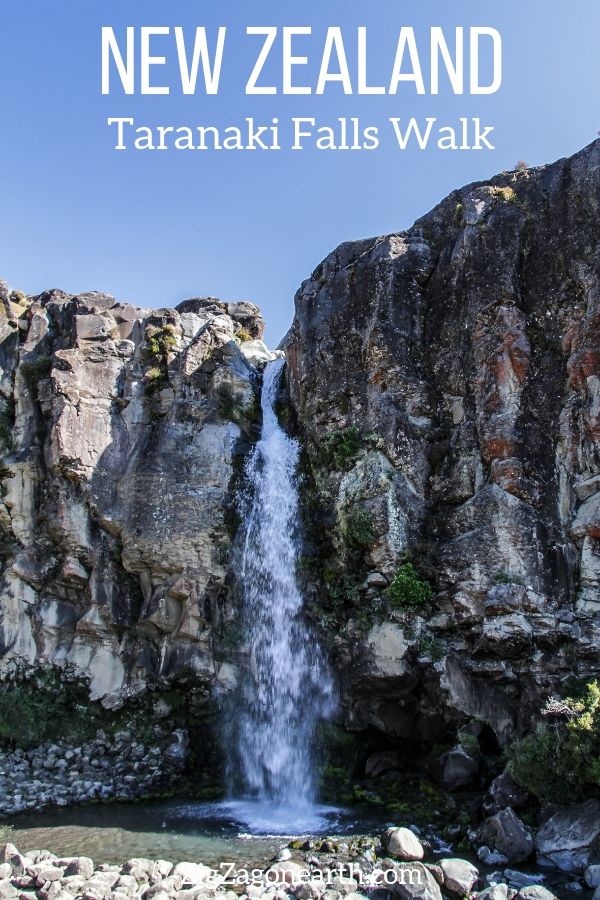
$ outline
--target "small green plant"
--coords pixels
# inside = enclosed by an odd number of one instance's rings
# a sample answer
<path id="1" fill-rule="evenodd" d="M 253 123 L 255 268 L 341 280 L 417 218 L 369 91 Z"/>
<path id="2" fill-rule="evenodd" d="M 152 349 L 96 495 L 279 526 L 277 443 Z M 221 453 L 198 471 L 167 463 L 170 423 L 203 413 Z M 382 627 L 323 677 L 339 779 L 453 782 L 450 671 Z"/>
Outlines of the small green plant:
<path id="1" fill-rule="evenodd" d="M 498 571 L 493 578 L 493 583 L 499 585 L 505 585 L 509 584 L 520 585 L 524 585 L 524 581 L 521 577 L 506 571 Z"/>
<path id="2" fill-rule="evenodd" d="M 429 656 L 433 662 L 437 662 L 443 658 L 445 654 L 445 647 L 442 641 L 433 635 L 427 634 L 420 639 L 419 646 L 419 653 L 426 656 Z"/>
<path id="3" fill-rule="evenodd" d="M 321 457 L 325 467 L 337 470 L 345 470 L 354 462 L 362 446 L 362 439 L 358 430 L 354 425 L 350 427 L 333 431 L 323 437 L 320 442 Z"/>
<path id="4" fill-rule="evenodd" d="M 554 720 L 547 724 L 540 722 L 533 732 L 509 747 L 509 769 L 516 781 L 541 800 L 561 803 L 574 802 L 593 796 L 600 796 L 600 684 L 595 680 L 586 685 L 580 697 L 568 697 L 561 700 L 554 698 L 549 701 L 542 711 L 544 718 Z"/>
<path id="5" fill-rule="evenodd" d="M 462 225 L 464 220 L 464 208 L 462 203 L 458 202 L 455 207 L 454 220 L 454 224 L 458 226 Z"/>
<path id="6" fill-rule="evenodd" d="M 172 325 L 166 324 L 160 328 L 150 331 L 146 339 L 146 347 L 148 354 L 160 364 L 166 365 L 169 354 L 177 344 L 177 339 Z"/>
<path id="7" fill-rule="evenodd" d="M 3 681 L 0 685 L 0 742 L 23 748 L 35 746 L 46 740 L 84 736 L 84 739 L 93 735 L 99 726 L 96 716 L 89 703 L 89 687 L 84 679 L 73 676 L 67 679 L 59 668 L 40 668 L 18 671 L 12 679 Z M 51 707 L 52 715 L 47 714 Z"/>
<path id="8" fill-rule="evenodd" d="M 373 519 L 371 513 L 366 509 L 359 507 L 354 507 L 347 517 L 345 534 L 347 543 L 352 547 L 365 548 L 372 546 L 375 536 Z"/>
<path id="9" fill-rule="evenodd" d="M 475 758 L 481 755 L 481 749 L 478 741 L 476 737 L 468 732 L 459 732 L 459 744 L 462 749 L 473 758 Z"/>
<path id="10" fill-rule="evenodd" d="M 250 331 L 246 328 L 242 326 L 238 330 L 235 335 L 235 338 L 238 343 L 248 342 L 254 340 L 254 338 Z"/>
<path id="11" fill-rule="evenodd" d="M 391 583 L 385 591 L 385 595 L 392 607 L 396 609 L 419 609 L 425 607 L 430 601 L 433 595 L 433 590 L 429 582 L 420 578 L 412 563 L 406 561 L 398 570 Z"/>

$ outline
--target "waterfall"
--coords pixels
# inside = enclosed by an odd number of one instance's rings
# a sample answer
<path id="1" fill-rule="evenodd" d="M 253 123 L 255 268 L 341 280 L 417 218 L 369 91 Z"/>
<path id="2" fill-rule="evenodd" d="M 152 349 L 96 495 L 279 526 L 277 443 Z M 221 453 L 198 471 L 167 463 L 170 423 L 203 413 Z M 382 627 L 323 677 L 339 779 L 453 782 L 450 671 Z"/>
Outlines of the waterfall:
<path id="1" fill-rule="evenodd" d="M 299 446 L 278 424 L 275 406 L 284 360 L 275 360 L 265 368 L 262 395 L 262 434 L 249 459 L 247 466 L 249 493 L 242 529 L 240 582 L 243 619 L 250 650 L 250 670 L 242 683 L 235 710 L 237 724 L 234 753 L 243 796 L 257 802 L 264 820 L 297 826 L 299 816 L 310 814 L 317 796 L 311 750 L 318 721 L 332 712 L 333 685 L 323 653 L 302 615 L 303 598 L 296 572 L 300 551 L 300 522 L 297 477 Z"/>

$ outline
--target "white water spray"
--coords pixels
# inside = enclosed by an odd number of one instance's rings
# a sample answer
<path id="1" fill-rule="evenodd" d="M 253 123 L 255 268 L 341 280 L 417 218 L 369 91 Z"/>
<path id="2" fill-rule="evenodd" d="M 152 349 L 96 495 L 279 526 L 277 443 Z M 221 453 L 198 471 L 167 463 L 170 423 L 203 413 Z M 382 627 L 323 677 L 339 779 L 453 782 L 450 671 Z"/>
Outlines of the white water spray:
<path id="1" fill-rule="evenodd" d="M 251 494 L 244 522 L 241 573 L 244 621 L 251 649 L 250 671 L 244 683 L 235 713 L 237 718 L 237 764 L 245 798 L 253 798 L 256 822 L 271 822 L 274 829 L 288 827 L 297 829 L 299 823 L 313 824 L 316 789 L 311 750 L 318 721 L 332 712 L 333 684 L 324 657 L 314 636 L 302 618 L 303 600 L 296 573 L 299 554 L 299 503 L 297 485 L 298 443 L 287 435 L 277 421 L 275 403 L 284 360 L 276 360 L 265 368 L 261 403 L 263 420 L 262 434 L 248 462 L 247 473 Z"/>

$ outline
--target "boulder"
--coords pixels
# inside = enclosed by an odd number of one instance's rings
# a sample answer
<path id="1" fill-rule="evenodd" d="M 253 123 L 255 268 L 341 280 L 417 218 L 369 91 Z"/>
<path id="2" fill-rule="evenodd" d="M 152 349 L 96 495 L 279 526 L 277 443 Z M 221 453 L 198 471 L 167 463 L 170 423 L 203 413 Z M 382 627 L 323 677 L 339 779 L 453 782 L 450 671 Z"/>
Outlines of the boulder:
<path id="1" fill-rule="evenodd" d="M 484 806 L 488 814 L 493 814 L 508 807 L 513 809 L 518 809 L 526 804 L 529 796 L 527 791 L 518 784 L 509 773 L 505 772 L 493 779 L 490 785 Z"/>
<path id="2" fill-rule="evenodd" d="M 493 850 L 503 855 L 510 862 L 522 862 L 529 858 L 533 851 L 533 838 L 529 831 L 510 807 L 502 810 L 487 819 L 479 831 L 479 840 Z"/>
<path id="3" fill-rule="evenodd" d="M 540 885 L 529 885 L 520 889 L 517 895 L 517 900 L 557 900 L 556 895 L 546 888 Z"/>
<path id="4" fill-rule="evenodd" d="M 551 816 L 540 828 L 535 842 L 538 864 L 554 866 L 566 872 L 585 872 L 590 862 L 592 849 L 598 845 L 600 837 L 600 801 L 590 800 L 585 803 L 561 808 Z"/>
<path id="5" fill-rule="evenodd" d="M 424 851 L 422 844 L 414 833 L 409 829 L 402 827 L 388 829 L 384 836 L 384 844 L 389 855 L 402 860 L 411 861 L 417 861 L 423 859 Z"/>
<path id="6" fill-rule="evenodd" d="M 476 867 L 469 862 L 459 858 L 450 858 L 440 860 L 439 864 L 443 872 L 444 878 L 444 888 L 451 893 L 456 894 L 463 897 L 471 892 L 479 877 L 479 873 Z"/>
<path id="7" fill-rule="evenodd" d="M 65 875 L 70 876 L 77 875 L 87 879 L 91 878 L 94 871 L 94 863 L 92 859 L 87 857 L 75 857 L 56 860 L 57 864 L 65 867 Z"/>
<path id="8" fill-rule="evenodd" d="M 436 780 L 449 790 L 453 791 L 470 785 L 476 780 L 479 770 L 479 762 L 471 756 L 461 747 L 457 747 L 444 753 L 435 760 L 432 769 L 432 773 Z"/>
<path id="9" fill-rule="evenodd" d="M 393 896 L 406 900 L 442 900 L 442 894 L 439 886 L 433 875 L 426 866 L 420 862 L 397 864 L 394 868 L 395 880 L 394 884 L 386 884 Z"/>
<path id="10" fill-rule="evenodd" d="M 509 892 L 508 885 L 504 883 L 492 884 L 484 890 L 478 893 L 477 900 L 508 900 Z"/>
<path id="11" fill-rule="evenodd" d="M 594 889 L 600 886 L 600 864 L 592 864 L 585 870 L 584 879 L 589 888 Z"/>
<path id="12" fill-rule="evenodd" d="M 183 885 L 201 885 L 212 879 L 213 870 L 209 867 L 202 864 L 198 864 L 186 862 L 181 862 L 174 867 L 172 875 L 180 877 Z"/>
<path id="13" fill-rule="evenodd" d="M 267 880 L 271 883 L 276 883 L 293 885 L 300 883 L 305 880 L 308 872 L 307 867 L 292 860 L 283 860 L 273 864 L 265 873 Z"/>

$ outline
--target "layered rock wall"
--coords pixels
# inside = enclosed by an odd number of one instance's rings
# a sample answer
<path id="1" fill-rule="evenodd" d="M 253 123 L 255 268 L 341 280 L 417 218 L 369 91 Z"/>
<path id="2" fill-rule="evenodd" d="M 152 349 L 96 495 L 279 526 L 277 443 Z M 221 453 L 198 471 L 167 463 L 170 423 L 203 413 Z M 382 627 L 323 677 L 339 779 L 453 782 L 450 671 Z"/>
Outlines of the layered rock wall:
<path id="1" fill-rule="evenodd" d="M 135 694 L 147 684 L 189 670 L 209 685 L 232 674 L 218 657 L 218 635 L 231 612 L 227 583 L 227 567 L 235 516 L 232 488 L 238 462 L 257 427 L 258 372 L 251 363 L 259 349 L 264 325 L 256 307 L 248 303 L 225 303 L 209 298 L 191 299 L 175 309 L 138 309 L 98 293 L 73 296 L 55 290 L 30 299 L 3 289 L 0 324 L 2 496 L 0 504 L 1 553 L 0 654 L 4 666 L 15 658 L 33 664 L 69 665 L 90 676 L 92 698 Z"/>
<path id="2" fill-rule="evenodd" d="M 571 675 L 589 677 L 600 672 L 600 250 L 598 223 L 600 204 L 600 145 L 598 141 L 571 158 L 537 169 L 506 173 L 455 192 L 406 232 L 341 245 L 318 266 L 296 295 L 296 317 L 287 341 L 290 393 L 306 440 L 310 477 L 314 480 L 312 553 L 323 561 L 319 575 L 329 586 L 319 595 L 320 610 L 339 624 L 339 635 L 334 643 L 344 678 L 347 724 L 355 728 L 373 725 L 397 736 L 434 738 L 453 719 L 457 725 L 472 719 L 491 728 L 499 742 L 528 727 L 543 695 L 560 690 Z M 385 628 L 368 620 L 370 608 L 376 610 L 405 554 L 435 589 L 435 601 L 426 609 L 394 613 Z M 362 520 L 362 545 L 351 526 Z"/>

